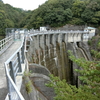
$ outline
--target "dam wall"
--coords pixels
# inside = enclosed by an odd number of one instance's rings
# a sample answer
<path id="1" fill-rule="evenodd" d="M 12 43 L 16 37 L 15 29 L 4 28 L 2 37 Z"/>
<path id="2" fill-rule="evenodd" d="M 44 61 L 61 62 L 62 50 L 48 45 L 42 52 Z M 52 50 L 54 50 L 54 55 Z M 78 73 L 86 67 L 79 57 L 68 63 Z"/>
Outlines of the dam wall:
<path id="1" fill-rule="evenodd" d="M 89 34 L 81 31 L 71 31 L 67 32 L 61 31 L 57 31 L 59 32 L 52 32 L 42 33 L 32 34 L 31 36 L 31 40 L 30 40 L 28 45 L 29 45 L 27 52 L 27 58 L 29 63 L 35 63 L 44 66 L 53 74 L 60 77 L 60 79 L 66 79 L 67 82 L 74 85 L 78 85 L 79 83 L 78 77 L 78 73 L 73 70 L 78 69 L 79 69 L 79 66 L 78 66 L 69 59 L 67 51 L 70 50 L 72 51 L 73 55 L 77 58 L 83 57 L 84 58 L 87 60 L 91 60 L 91 56 L 89 52 L 89 49 L 87 43 L 88 39 L 83 37 L 85 36 L 83 35 Z"/>

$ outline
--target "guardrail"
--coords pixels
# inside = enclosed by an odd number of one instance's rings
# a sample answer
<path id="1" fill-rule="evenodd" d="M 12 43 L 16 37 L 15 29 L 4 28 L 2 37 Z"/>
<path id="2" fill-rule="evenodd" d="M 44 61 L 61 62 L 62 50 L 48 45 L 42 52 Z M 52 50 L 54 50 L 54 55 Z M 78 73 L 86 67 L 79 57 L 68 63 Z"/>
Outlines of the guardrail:
<path id="1" fill-rule="evenodd" d="M 79 30 L 75 31 L 71 30 L 72 31 L 63 31 L 57 30 L 59 31 L 35 31 L 37 32 L 33 31 L 30 31 L 28 35 L 32 36 L 35 35 L 50 34 L 60 34 L 58 33 L 63 34 L 64 34 L 67 33 L 65 34 L 70 33 L 75 34 L 75 33 L 88 34 L 88 32 L 80 31 Z"/>
<path id="2" fill-rule="evenodd" d="M 13 42 L 13 35 L 10 36 L 5 38 L 1 40 L 0 41 L 0 54 L 2 54 Z"/>
<path id="3" fill-rule="evenodd" d="M 24 53 L 24 37 L 23 37 L 21 46 L 19 48 L 5 63 L 6 73 L 7 81 L 8 85 L 8 89 L 9 93 L 8 92 L 9 98 L 9 100 L 25 100 L 18 89 L 16 85 L 16 77 L 19 72 L 22 72 L 22 69 L 21 64 L 24 63 L 24 58 L 25 60 Z"/>

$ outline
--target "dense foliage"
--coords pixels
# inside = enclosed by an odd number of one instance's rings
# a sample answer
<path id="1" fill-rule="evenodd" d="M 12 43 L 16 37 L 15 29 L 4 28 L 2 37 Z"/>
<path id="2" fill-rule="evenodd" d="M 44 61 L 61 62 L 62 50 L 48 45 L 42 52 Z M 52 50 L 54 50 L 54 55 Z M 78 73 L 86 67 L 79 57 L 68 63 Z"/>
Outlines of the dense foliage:
<path id="1" fill-rule="evenodd" d="M 20 22 L 23 18 L 24 17 L 26 16 L 28 12 L 25 11 L 19 8 L 15 8 L 11 6 L 8 4 L 4 4 L 4 3 L 0 1 L 0 35 L 4 35 L 5 33 L 5 28 L 11 28 L 15 27 L 16 28 L 17 27 L 18 29 Z"/>
<path id="2" fill-rule="evenodd" d="M 100 34 L 97 34 L 97 35 L 92 38 L 92 39 L 88 41 L 89 49 L 90 47 L 91 54 L 94 60 L 100 60 L 100 53 L 98 53 L 100 50 Z M 95 56 L 94 54 L 95 52 Z"/>
<path id="3" fill-rule="evenodd" d="M 35 28 L 39 28 L 40 26 L 44 26 L 48 25 L 52 27 L 56 27 L 65 25 L 66 24 L 75 24 L 80 25 L 89 24 L 97 26 L 100 24 L 100 0 L 50 0 L 46 1 L 43 5 L 39 6 L 39 8 L 31 12 L 31 14 L 23 19 L 21 24 L 19 25 L 22 27 Z"/>
<path id="4" fill-rule="evenodd" d="M 30 29 L 30 28 L 34 28 L 36 29 L 40 27 L 41 26 L 46 26 L 57 27 L 62 26 L 67 24 L 84 25 L 90 25 L 99 26 L 100 22 L 100 0 L 48 0 L 43 4 L 41 5 L 36 9 L 32 11 L 24 11 L 24 10 L 19 8 L 15 8 L 9 5 L 10 4 L 5 4 L 0 0 L 0 35 L 3 35 L 5 32 L 5 28 L 18 27 L 22 28 L 23 27 Z"/>
<path id="5" fill-rule="evenodd" d="M 76 59 L 75 56 L 73 56 L 71 52 L 69 52 L 70 56 L 70 59 L 81 67 L 81 71 L 80 69 L 75 69 L 75 71 L 76 71 L 80 74 L 79 79 L 82 81 L 83 85 L 77 88 L 75 87 L 77 86 L 73 86 L 67 83 L 66 82 L 65 80 L 61 80 L 57 77 L 54 77 L 53 75 L 49 76 L 51 77 L 51 82 L 47 84 L 47 86 L 55 88 L 54 89 L 56 94 L 56 98 L 55 96 L 54 100 L 99 100 L 100 98 L 100 61 L 95 60 L 93 61 L 87 61 L 82 58 L 83 59 Z M 96 53 L 97 57 L 100 58 L 100 54 L 96 52 L 94 52 L 92 52 L 95 56 L 95 53 Z"/>

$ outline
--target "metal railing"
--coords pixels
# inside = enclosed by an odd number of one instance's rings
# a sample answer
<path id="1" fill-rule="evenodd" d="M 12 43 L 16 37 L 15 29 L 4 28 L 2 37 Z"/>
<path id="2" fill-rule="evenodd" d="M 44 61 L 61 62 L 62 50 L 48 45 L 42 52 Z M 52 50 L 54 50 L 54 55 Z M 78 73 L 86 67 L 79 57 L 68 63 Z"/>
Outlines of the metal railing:
<path id="1" fill-rule="evenodd" d="M 2 54 L 13 42 L 13 35 L 10 36 L 5 38 L 1 40 L 0 41 L 0 54 Z"/>
<path id="2" fill-rule="evenodd" d="M 19 48 L 5 63 L 6 74 L 8 86 L 8 92 L 9 90 L 8 96 L 9 94 L 9 100 L 25 100 L 19 91 L 16 85 L 16 77 L 19 72 L 22 72 L 22 69 L 21 64 L 24 63 L 24 58 L 25 60 L 24 53 L 24 37 L 23 37 L 21 46 Z"/>
<path id="3" fill-rule="evenodd" d="M 12 79 L 7 70 L 8 70 L 6 67 L 6 72 L 8 85 L 9 93 L 8 92 L 9 98 L 9 100 L 25 100 L 19 91 Z"/>
<path id="4" fill-rule="evenodd" d="M 63 31 L 58 30 L 54 31 L 32 31 L 28 32 L 31 33 L 29 35 L 31 36 L 36 35 L 40 34 L 38 35 L 47 34 L 60 34 L 58 33 L 62 34 L 69 33 L 75 34 L 76 33 L 87 34 L 89 32 L 79 31 L 80 30 L 72 31 L 74 30 L 68 31 Z"/>

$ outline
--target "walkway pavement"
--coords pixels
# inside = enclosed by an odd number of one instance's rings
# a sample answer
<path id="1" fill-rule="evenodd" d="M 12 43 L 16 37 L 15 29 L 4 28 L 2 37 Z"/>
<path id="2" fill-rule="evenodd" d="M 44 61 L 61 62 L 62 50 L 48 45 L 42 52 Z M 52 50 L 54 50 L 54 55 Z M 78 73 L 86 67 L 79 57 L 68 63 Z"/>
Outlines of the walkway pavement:
<path id="1" fill-rule="evenodd" d="M 13 55 L 16 50 L 21 46 L 21 42 L 23 41 L 19 40 L 16 40 L 2 55 L 0 55 L 0 100 L 5 100 L 5 98 L 8 92 L 7 90 L 7 86 L 6 77 L 5 73 L 4 62 L 8 60 L 9 57 L 10 59 L 11 55 Z"/>

